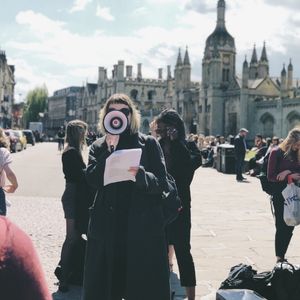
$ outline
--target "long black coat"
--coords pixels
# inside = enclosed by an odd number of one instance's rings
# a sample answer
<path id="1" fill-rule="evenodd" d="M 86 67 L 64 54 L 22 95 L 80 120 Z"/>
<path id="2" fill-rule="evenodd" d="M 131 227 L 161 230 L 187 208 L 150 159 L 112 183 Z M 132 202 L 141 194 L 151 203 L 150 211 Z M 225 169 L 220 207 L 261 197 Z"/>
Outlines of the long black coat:
<path id="1" fill-rule="evenodd" d="M 162 151 L 158 143 L 153 137 L 149 137 L 139 133 L 134 140 L 134 148 L 142 148 L 141 166 L 134 184 L 128 216 L 127 253 L 127 295 L 126 300 L 170 300 L 169 281 L 169 275 L 164 223 L 162 209 L 162 202 L 161 193 L 167 188 L 166 179 L 166 170 Z M 116 204 L 116 191 L 118 187 L 118 182 L 105 187 L 105 199 L 103 192 L 103 177 L 106 158 L 110 155 L 104 137 L 94 142 L 91 147 L 86 175 L 89 184 L 97 189 L 97 194 L 91 210 L 90 221 L 88 232 L 88 243 L 84 283 L 84 300 L 110 300 L 114 245 L 113 225 L 115 221 L 114 209 Z M 147 151 L 144 147 L 147 142 Z M 104 202 L 109 200 L 110 205 Z"/>

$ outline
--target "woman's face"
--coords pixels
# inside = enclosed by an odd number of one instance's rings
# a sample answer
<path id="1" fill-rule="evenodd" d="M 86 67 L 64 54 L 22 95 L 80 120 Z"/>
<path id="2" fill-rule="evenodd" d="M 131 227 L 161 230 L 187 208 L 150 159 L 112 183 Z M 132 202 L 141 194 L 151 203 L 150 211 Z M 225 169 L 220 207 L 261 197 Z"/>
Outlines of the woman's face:
<path id="1" fill-rule="evenodd" d="M 107 110 L 107 112 L 109 112 L 115 110 L 120 111 L 125 114 L 128 120 L 129 125 L 130 124 L 132 115 L 129 107 L 125 104 L 117 103 L 113 103 L 115 104 L 110 104 Z"/>

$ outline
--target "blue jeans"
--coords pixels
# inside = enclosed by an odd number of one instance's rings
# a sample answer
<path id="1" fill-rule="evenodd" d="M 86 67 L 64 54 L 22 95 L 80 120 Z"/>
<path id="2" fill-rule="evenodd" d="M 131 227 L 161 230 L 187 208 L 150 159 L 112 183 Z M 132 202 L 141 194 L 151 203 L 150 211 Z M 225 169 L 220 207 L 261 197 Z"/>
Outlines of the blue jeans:
<path id="1" fill-rule="evenodd" d="M 5 193 L 1 187 L 0 189 L 0 215 L 4 215 L 5 217 L 6 213 L 6 200 Z"/>

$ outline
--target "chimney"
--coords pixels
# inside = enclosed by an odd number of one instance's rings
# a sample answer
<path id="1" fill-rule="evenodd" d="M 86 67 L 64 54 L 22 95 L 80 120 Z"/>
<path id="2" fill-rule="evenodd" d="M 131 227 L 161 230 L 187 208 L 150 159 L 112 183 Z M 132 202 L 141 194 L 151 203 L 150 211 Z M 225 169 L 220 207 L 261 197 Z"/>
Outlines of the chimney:
<path id="1" fill-rule="evenodd" d="M 132 77 L 132 73 L 133 67 L 131 65 L 127 65 L 126 68 L 126 77 L 132 78 L 130 77 Z"/>
<path id="2" fill-rule="evenodd" d="M 172 78 L 171 73 L 171 67 L 169 64 L 167 67 L 167 79 L 171 79 Z"/>
<path id="3" fill-rule="evenodd" d="M 138 70 L 137 77 L 138 79 L 142 79 L 142 64 L 140 63 L 138 63 Z"/>
<path id="4" fill-rule="evenodd" d="M 163 70 L 164 69 L 160 68 L 158 70 L 158 79 L 162 80 L 162 76 Z"/>

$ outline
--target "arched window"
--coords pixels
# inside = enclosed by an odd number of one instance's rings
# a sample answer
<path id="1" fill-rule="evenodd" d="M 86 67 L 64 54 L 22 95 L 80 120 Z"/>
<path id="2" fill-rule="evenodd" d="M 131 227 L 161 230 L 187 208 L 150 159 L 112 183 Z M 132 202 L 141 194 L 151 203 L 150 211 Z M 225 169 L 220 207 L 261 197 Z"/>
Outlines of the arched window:
<path id="1" fill-rule="evenodd" d="M 133 100 L 137 100 L 138 95 L 138 91 L 136 89 L 132 89 L 134 90 L 131 90 L 130 95 L 131 99 Z"/>
<path id="2" fill-rule="evenodd" d="M 148 134 L 150 130 L 149 123 L 149 122 L 146 118 L 143 122 L 142 128 L 142 132 L 146 134 Z"/>
<path id="3" fill-rule="evenodd" d="M 153 90 L 149 90 L 151 91 L 148 91 L 147 96 L 148 96 L 148 100 L 153 100 L 156 94 L 157 93 Z"/>
<path id="4" fill-rule="evenodd" d="M 299 112 L 293 111 L 289 113 L 287 117 L 288 122 L 289 126 L 288 130 L 290 130 L 294 128 L 295 127 L 300 126 L 300 114 L 298 113 Z"/>
<path id="5" fill-rule="evenodd" d="M 262 133 L 264 137 L 272 137 L 274 134 L 274 125 L 275 121 L 273 116 L 269 113 L 265 113 L 260 119 L 260 120 L 262 124 Z"/>

